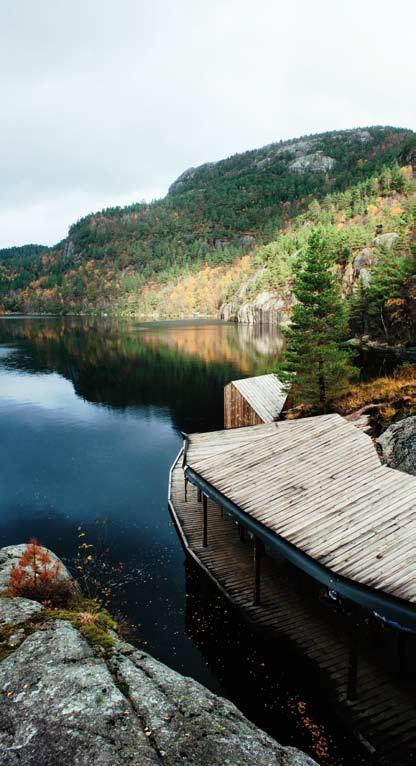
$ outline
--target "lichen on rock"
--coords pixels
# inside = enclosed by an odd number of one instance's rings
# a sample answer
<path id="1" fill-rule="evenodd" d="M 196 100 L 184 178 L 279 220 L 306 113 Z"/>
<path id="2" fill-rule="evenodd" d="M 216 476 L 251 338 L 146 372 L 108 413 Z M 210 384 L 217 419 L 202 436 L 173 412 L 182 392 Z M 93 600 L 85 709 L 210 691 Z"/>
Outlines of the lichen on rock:
<path id="1" fill-rule="evenodd" d="M 20 636 L 0 665 L 0 763 L 4 766 L 124 766 L 253 766 L 314 766 L 312 759 L 293 748 L 283 747 L 245 718 L 232 703 L 211 693 L 191 678 L 186 678 L 121 639 L 109 629 L 112 640 L 111 652 L 90 643 L 75 625 L 65 619 L 53 619 L 53 613 L 28 599 L 0 597 L 3 608 L 0 627 L 8 633 L 15 627 Z M 0 551 L 0 574 L 3 565 L 9 572 L 10 550 Z M 24 627 L 33 616 L 37 618 L 26 633 Z"/>

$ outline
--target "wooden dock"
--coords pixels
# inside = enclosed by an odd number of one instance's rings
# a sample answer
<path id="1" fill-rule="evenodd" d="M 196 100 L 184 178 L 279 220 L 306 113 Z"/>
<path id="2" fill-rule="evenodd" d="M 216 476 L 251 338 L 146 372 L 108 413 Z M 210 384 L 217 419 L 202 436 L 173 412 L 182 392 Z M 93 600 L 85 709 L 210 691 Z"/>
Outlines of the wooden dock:
<path id="1" fill-rule="evenodd" d="M 247 535 L 239 535 L 236 523 L 210 498 L 207 502 L 208 527 L 207 546 L 203 545 L 203 505 L 198 500 L 198 489 L 188 484 L 186 502 L 181 452 L 171 469 L 169 483 L 169 506 L 186 551 L 194 559 L 228 599 L 239 608 L 252 623 L 272 634 L 282 636 L 295 644 L 303 656 L 316 663 L 327 682 L 324 686 L 331 690 L 328 705 L 336 704 L 340 716 L 369 751 L 375 753 L 376 762 L 385 766 L 409 766 L 416 763 L 416 695 L 414 691 L 415 675 L 399 678 L 397 667 L 386 667 L 385 657 L 376 642 L 366 641 L 366 635 L 362 637 L 358 655 L 357 696 L 354 701 L 348 701 L 347 672 L 348 664 L 351 660 L 350 645 L 345 623 L 308 592 L 298 593 L 300 582 L 293 577 L 293 567 L 289 572 L 286 563 L 264 556 L 262 568 L 260 602 L 257 606 L 253 602 L 253 556 L 252 543 Z M 413 638 L 407 645 L 408 659 L 413 651 L 415 642 Z M 307 589 L 314 586 L 313 582 L 302 585 Z"/>

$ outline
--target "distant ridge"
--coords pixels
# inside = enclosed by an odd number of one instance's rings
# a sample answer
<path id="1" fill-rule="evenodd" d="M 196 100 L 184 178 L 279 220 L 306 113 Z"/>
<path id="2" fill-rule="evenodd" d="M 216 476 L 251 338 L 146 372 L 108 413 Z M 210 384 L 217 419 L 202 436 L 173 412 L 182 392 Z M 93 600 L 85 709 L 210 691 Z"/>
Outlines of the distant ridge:
<path id="1" fill-rule="evenodd" d="M 70 227 L 67 238 L 50 249 L 35 244 L 0 251 L 0 310 L 8 312 L 97 313 L 101 312 L 137 316 L 153 316 L 155 311 L 154 292 L 164 285 L 175 285 L 197 273 L 202 273 L 207 268 L 228 269 L 255 246 L 269 243 L 299 213 L 306 210 L 310 202 L 365 182 L 385 167 L 393 167 L 415 133 L 406 129 L 378 126 L 328 132 L 279 142 L 186 170 L 171 186 L 166 198 L 150 203 L 138 203 L 123 207 L 107 208 L 84 217 Z M 182 304 L 171 311 L 172 316 L 212 315 L 212 300 L 204 303 L 203 295 L 197 314 L 183 293 Z M 41 258 L 46 251 L 49 258 Z"/>

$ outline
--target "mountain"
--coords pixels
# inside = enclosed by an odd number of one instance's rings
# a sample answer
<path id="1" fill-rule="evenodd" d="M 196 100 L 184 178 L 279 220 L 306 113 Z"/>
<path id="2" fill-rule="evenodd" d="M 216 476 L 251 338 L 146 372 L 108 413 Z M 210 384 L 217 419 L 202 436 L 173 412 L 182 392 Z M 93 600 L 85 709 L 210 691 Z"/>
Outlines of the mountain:
<path id="1" fill-rule="evenodd" d="M 404 152 L 411 153 L 414 137 L 412 131 L 390 127 L 371 127 L 331 132 L 276 143 L 185 171 L 171 186 L 166 197 L 156 202 L 107 209 L 86 216 L 70 227 L 68 237 L 53 248 L 36 252 L 31 245 L 26 252 L 0 251 L 0 308 L 5 312 L 109 313 L 133 316 L 185 316 L 214 314 L 240 278 L 241 268 L 251 274 L 252 253 L 275 240 L 295 218 L 305 212 L 312 201 L 362 185 L 388 167 L 394 167 Z"/>

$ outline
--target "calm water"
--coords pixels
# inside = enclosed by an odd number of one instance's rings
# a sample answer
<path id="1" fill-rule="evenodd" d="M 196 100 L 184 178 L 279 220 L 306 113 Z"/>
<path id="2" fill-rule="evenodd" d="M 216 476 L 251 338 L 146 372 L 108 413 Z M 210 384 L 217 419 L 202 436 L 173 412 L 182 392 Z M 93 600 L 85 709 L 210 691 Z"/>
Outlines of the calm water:
<path id="1" fill-rule="evenodd" d="M 232 699 L 245 713 L 281 741 L 307 750 L 324 765 L 364 763 L 354 745 L 330 717 L 320 682 L 289 645 L 269 646 L 262 634 L 254 634 L 185 558 L 167 509 L 167 481 L 169 468 L 181 444 L 181 431 L 211 430 L 223 426 L 223 385 L 233 378 L 271 370 L 283 343 L 277 331 L 209 322 L 148 324 L 66 319 L 0 319 L 0 545 L 22 542 L 34 536 L 73 566 L 81 538 L 94 546 L 94 570 L 110 593 L 110 608 L 129 618 L 134 641 L 164 662 Z"/>

